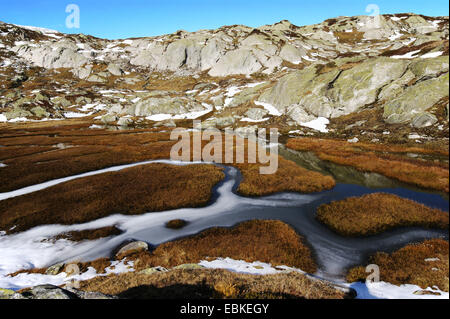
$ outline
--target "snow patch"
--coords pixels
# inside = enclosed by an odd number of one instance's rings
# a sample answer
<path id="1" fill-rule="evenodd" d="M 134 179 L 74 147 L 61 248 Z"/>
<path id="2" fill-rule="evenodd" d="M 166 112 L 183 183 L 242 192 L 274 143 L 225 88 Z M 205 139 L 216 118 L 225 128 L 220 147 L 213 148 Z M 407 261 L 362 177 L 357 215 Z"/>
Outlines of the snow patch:
<path id="1" fill-rule="evenodd" d="M 147 120 L 156 121 L 162 121 L 167 120 L 172 118 L 172 115 L 168 114 L 153 114 L 155 115 L 147 116 L 146 118 Z"/>
<path id="2" fill-rule="evenodd" d="M 239 120 L 242 122 L 246 122 L 255 123 L 264 122 L 270 119 L 268 118 L 264 118 L 260 120 L 256 120 L 249 118 L 245 117 Z"/>
<path id="3" fill-rule="evenodd" d="M 396 59 L 409 59 L 416 58 L 413 56 L 420 52 L 420 50 L 414 50 L 416 51 L 412 51 L 402 55 L 397 55 L 391 56 L 391 58 Z"/>
<path id="4" fill-rule="evenodd" d="M 408 284 L 397 286 L 389 283 L 383 282 L 378 282 L 374 283 L 354 283 L 349 286 L 357 291 L 357 298 L 360 299 L 429 299 L 449 299 L 449 293 L 441 291 L 438 289 L 429 288 L 425 289 L 420 288 L 419 286 Z M 418 295 L 414 294 L 414 292 L 423 290 L 429 291 L 434 293 L 438 293 L 441 295 Z"/>
<path id="5" fill-rule="evenodd" d="M 65 118 L 76 118 L 85 117 L 91 115 L 91 113 L 85 114 L 87 113 L 70 112 L 65 112 L 64 115 Z"/>
<path id="6" fill-rule="evenodd" d="M 259 106 L 261 106 L 268 111 L 270 115 L 277 116 L 281 116 L 282 114 L 277 108 L 272 105 L 268 103 L 257 101 L 254 102 L 254 103 Z"/>
<path id="7" fill-rule="evenodd" d="M 392 18 L 391 16 L 391 20 L 395 21 L 399 21 L 408 18 L 406 17 L 397 17 L 393 16 Z"/>
<path id="8" fill-rule="evenodd" d="M 258 275 L 262 275 L 275 274 L 288 271 L 295 271 L 301 273 L 306 273 L 301 270 L 296 268 L 292 268 L 287 266 L 278 266 L 275 268 L 270 264 L 257 261 L 251 263 L 241 260 L 236 260 L 226 257 L 228 258 L 220 258 L 210 261 L 203 260 L 198 264 L 206 268 L 213 269 L 224 269 L 239 273 Z"/>
<path id="9" fill-rule="evenodd" d="M 323 133 L 328 133 L 327 125 L 329 124 L 329 120 L 327 118 L 321 117 L 320 117 L 308 122 L 300 123 L 301 126 L 308 127 Z"/>
<path id="10" fill-rule="evenodd" d="M 429 58 L 433 58 L 441 56 L 443 53 L 442 51 L 438 51 L 436 52 L 430 52 L 425 54 L 420 57 L 420 58 L 424 59 Z"/>

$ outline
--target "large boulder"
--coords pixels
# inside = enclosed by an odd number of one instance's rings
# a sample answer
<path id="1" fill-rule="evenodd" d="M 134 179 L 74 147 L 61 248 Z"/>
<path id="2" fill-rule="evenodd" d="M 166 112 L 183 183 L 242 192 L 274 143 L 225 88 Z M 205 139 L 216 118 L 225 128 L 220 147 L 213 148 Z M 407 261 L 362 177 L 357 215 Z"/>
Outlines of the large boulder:
<path id="1" fill-rule="evenodd" d="M 301 108 L 308 114 L 322 117 L 331 118 L 352 113 L 364 106 L 374 103 L 377 99 L 379 90 L 394 80 L 402 76 L 409 62 L 386 58 L 378 58 L 364 62 L 344 71 L 334 68 L 326 72 L 319 72 L 316 64 L 302 70 L 291 73 L 283 77 L 271 88 L 263 92 L 259 100 L 272 105 L 282 113 L 290 112 L 299 114 L 304 112 L 296 112 L 294 108 Z"/>
<path id="2" fill-rule="evenodd" d="M 440 56 L 440 57 L 425 59 L 419 59 L 412 62 L 409 68 L 419 80 L 424 77 L 435 77 L 441 74 L 449 71 L 449 56 Z"/>
<path id="3" fill-rule="evenodd" d="M 403 75 L 408 65 L 407 61 L 385 58 L 377 58 L 360 64 L 348 70 L 343 71 L 342 73 L 333 84 L 333 87 L 327 95 L 334 103 L 335 112 L 332 113 L 332 117 L 349 114 L 356 111 L 363 106 L 371 104 L 376 101 L 378 92 L 384 86 Z"/>
<path id="4" fill-rule="evenodd" d="M 406 89 L 403 94 L 387 102 L 383 105 L 384 111 L 383 116 L 386 122 L 390 124 L 408 123 L 419 114 L 427 110 L 437 103 L 440 100 L 448 95 L 449 87 L 449 73 L 446 74 L 439 77 L 420 82 Z"/>
<path id="5" fill-rule="evenodd" d="M 197 39 L 193 38 L 191 39 L 181 39 L 171 43 L 168 45 L 166 50 L 162 56 L 159 67 L 162 69 L 168 69 L 166 70 L 176 71 L 180 68 L 184 66 L 190 69 L 196 70 L 200 69 L 201 61 L 201 54 L 202 46 L 198 44 Z"/>
<path id="6" fill-rule="evenodd" d="M 119 76 L 123 75 L 123 71 L 122 70 L 117 64 L 111 63 L 109 63 L 107 69 L 112 75 Z"/>
<path id="7" fill-rule="evenodd" d="M 207 108 L 205 106 L 199 103 L 192 98 L 186 97 L 174 97 L 164 96 L 162 97 L 153 97 L 139 101 L 135 104 L 130 106 L 126 111 L 127 115 L 138 116 L 150 116 L 156 114 L 182 114 L 199 111 L 203 111 Z"/>
<path id="8" fill-rule="evenodd" d="M 301 62 L 303 57 L 306 56 L 306 51 L 302 48 L 300 49 L 290 44 L 285 44 L 282 48 L 279 54 L 279 55 L 282 59 L 294 64 L 297 64 Z"/>
<path id="9" fill-rule="evenodd" d="M 216 77 L 232 75 L 240 74 L 247 75 L 253 74 L 261 69 L 262 65 L 251 50 L 247 49 L 239 49 L 227 52 L 211 69 L 208 73 L 211 76 Z"/>
<path id="10" fill-rule="evenodd" d="M 67 290 L 51 285 L 41 285 L 32 288 L 28 291 L 22 294 L 25 298 L 30 299 L 78 299 L 78 297 L 73 293 Z"/>
<path id="11" fill-rule="evenodd" d="M 436 123 L 438 120 L 435 115 L 432 114 L 427 112 L 425 112 L 417 115 L 412 119 L 411 124 L 413 127 L 417 128 L 421 128 L 430 126 Z"/>
<path id="12" fill-rule="evenodd" d="M 250 119 L 252 120 L 259 121 L 263 119 L 268 113 L 268 111 L 264 109 L 258 108 L 249 108 L 245 114 L 245 117 Z"/>
<path id="13" fill-rule="evenodd" d="M 60 43 L 52 44 L 28 45 L 27 44 L 14 47 L 13 50 L 17 55 L 35 64 L 35 65 L 49 69 L 60 68 L 69 68 L 73 69 L 81 67 L 88 62 L 88 59 L 81 54 L 77 53 L 77 49 L 71 46 L 70 42 L 62 42 Z"/>

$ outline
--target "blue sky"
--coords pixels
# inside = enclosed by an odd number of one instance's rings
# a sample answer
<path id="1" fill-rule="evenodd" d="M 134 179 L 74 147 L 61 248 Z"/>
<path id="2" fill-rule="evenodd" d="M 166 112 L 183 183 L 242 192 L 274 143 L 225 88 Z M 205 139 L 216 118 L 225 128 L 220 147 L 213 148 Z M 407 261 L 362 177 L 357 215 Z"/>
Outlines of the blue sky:
<path id="1" fill-rule="evenodd" d="M 109 0 L 0 0 L 0 21 L 17 24 L 44 27 L 67 33 L 83 33 L 110 39 L 144 36 L 150 36 L 171 33 L 181 29 L 189 31 L 195 31 L 201 29 L 213 29 L 224 25 L 243 24 L 253 27 L 270 24 L 286 19 L 297 25 L 306 25 L 320 22 L 328 18 L 339 16 L 348 16 L 369 14 L 365 11 L 368 4 L 375 3 L 380 9 L 380 13 L 397 13 L 412 12 L 432 16 L 449 15 L 448 0 L 371 0 L 367 1 L 345 0 L 328 1 L 322 0 L 258 0 Z M 66 18 L 69 14 L 65 11 L 67 4 L 78 4 L 80 11 L 80 29 L 67 29 L 66 24 Z"/>

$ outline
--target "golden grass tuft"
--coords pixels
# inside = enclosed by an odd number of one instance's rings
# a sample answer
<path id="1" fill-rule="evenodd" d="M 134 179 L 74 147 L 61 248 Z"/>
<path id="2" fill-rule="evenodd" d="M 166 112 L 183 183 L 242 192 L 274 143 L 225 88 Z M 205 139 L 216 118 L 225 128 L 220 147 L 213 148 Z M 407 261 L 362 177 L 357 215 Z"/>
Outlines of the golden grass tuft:
<path id="1" fill-rule="evenodd" d="M 180 229 L 184 227 L 188 224 L 188 222 L 182 219 L 173 219 L 175 220 L 171 220 L 166 223 L 166 227 L 172 229 Z"/>
<path id="2" fill-rule="evenodd" d="M 348 143 L 347 141 L 332 139 L 296 138 L 288 139 L 286 146 L 294 150 L 301 151 L 310 151 L 315 153 L 320 159 L 343 165 L 351 166 L 361 171 L 377 173 L 415 186 L 447 192 L 449 191 L 449 177 L 448 164 L 442 164 L 431 161 L 425 161 L 418 159 L 412 159 L 402 155 L 409 153 L 415 153 L 429 155 L 440 155 L 448 156 L 448 150 L 413 147 L 398 145 L 385 145 L 359 142 L 357 143 Z"/>
<path id="3" fill-rule="evenodd" d="M 428 287 L 438 286 L 440 290 L 449 292 L 449 242 L 441 239 L 432 239 L 421 243 L 408 245 L 390 254 L 382 252 L 379 252 L 369 258 L 369 264 L 375 264 L 379 266 L 380 272 L 380 280 L 397 285 L 406 284 L 412 284 L 417 285 L 424 289 Z M 368 274 L 365 271 L 365 267 L 359 266 L 349 270 L 347 277 L 347 282 L 364 281 Z"/>
<path id="4" fill-rule="evenodd" d="M 32 193 L 0 201 L 0 229 L 7 231 L 14 226 L 17 226 L 10 232 L 20 232 L 39 225 L 50 224 L 80 224 L 114 214 L 136 215 L 151 212 L 186 207 L 196 207 L 206 205 L 211 197 L 212 187 L 225 177 L 221 167 L 203 164 L 199 165 L 177 166 L 157 163 L 128 168 L 120 171 L 102 174 L 74 180 Z"/>
<path id="5" fill-rule="evenodd" d="M 344 236 L 365 236 L 377 234 L 387 230 L 399 227 L 417 226 L 431 228 L 448 229 L 449 225 L 449 214 L 440 210 L 430 208 L 422 204 L 390 194 L 378 193 L 374 193 L 358 197 L 352 197 L 322 205 L 317 210 L 317 219 L 329 227 L 334 231 Z"/>
<path id="6" fill-rule="evenodd" d="M 168 268 L 183 264 L 196 263 L 208 258 L 227 257 L 238 260 L 244 260 L 248 262 L 260 261 L 277 265 L 286 265 L 299 268 L 306 272 L 315 273 L 317 266 L 313 259 L 310 249 L 304 244 L 304 239 L 300 236 L 288 225 L 280 221 L 270 220 L 252 220 L 230 228 L 212 228 L 194 236 L 165 243 L 157 247 L 152 253 L 142 252 L 129 256 L 128 259 L 134 261 L 135 269 L 142 270 L 150 267 L 161 266 Z"/>
<path id="7" fill-rule="evenodd" d="M 94 240 L 107 237 L 119 235 L 123 233 L 120 229 L 115 226 L 106 226 L 108 227 L 78 231 L 72 231 L 60 234 L 54 237 L 55 240 L 64 239 L 76 242 L 87 240 Z"/>
<path id="8" fill-rule="evenodd" d="M 339 299 L 350 298 L 345 293 L 324 282 L 309 279 L 305 275 L 297 273 L 290 273 L 260 276 L 256 275 L 241 274 L 219 269 L 178 269 L 167 272 L 157 273 L 149 275 L 134 273 L 129 273 L 104 277 L 98 277 L 80 283 L 80 290 L 116 295 L 121 298 L 134 299 L 231 299 Z"/>

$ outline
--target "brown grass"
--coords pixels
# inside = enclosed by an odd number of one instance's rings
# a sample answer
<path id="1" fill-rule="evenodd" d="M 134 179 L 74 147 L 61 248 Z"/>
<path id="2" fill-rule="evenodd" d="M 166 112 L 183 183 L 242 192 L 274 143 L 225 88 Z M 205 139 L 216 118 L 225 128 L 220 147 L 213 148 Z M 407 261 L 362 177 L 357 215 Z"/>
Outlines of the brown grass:
<path id="1" fill-rule="evenodd" d="M 138 129 L 130 131 L 86 130 L 88 123 L 59 121 L 57 126 L 33 125 L 29 126 L 8 126 L 0 131 L 0 157 L 7 166 L 0 169 L 0 192 L 8 191 L 54 179 L 100 169 L 107 167 L 152 159 L 170 158 L 170 149 L 177 141 L 170 141 L 168 132 L 158 132 L 153 129 Z M 188 205 L 193 200 L 189 198 L 189 191 L 180 193 L 179 199 L 155 200 L 149 207 L 141 203 L 146 200 L 134 198 L 157 188 L 158 178 L 167 175 L 163 181 L 169 182 L 170 170 L 156 173 L 154 177 L 145 179 L 143 167 L 113 173 L 98 175 L 69 182 L 35 193 L 0 202 L 1 229 L 17 222 L 22 225 L 16 231 L 25 229 L 39 223 L 60 222 L 65 223 L 80 222 L 102 217 L 114 213 L 142 213 L 144 209 L 155 210 L 164 210 L 178 207 L 174 203 Z M 245 156 L 244 163 L 237 163 L 235 157 L 230 164 L 241 170 L 243 179 L 238 191 L 243 195 L 253 196 L 285 191 L 314 192 L 334 187 L 335 183 L 331 177 L 307 170 L 278 156 L 279 170 L 273 175 L 260 175 L 259 168 L 265 164 L 248 164 L 248 148 L 249 142 L 244 140 Z M 122 189 L 139 203 L 136 208 L 120 194 L 116 198 L 115 194 Z M 200 177 L 189 181 L 190 189 L 204 186 Z M 101 197 L 94 195 L 97 189 L 107 198 L 111 198 L 111 204 L 102 203 Z M 67 209 L 61 211 L 58 203 L 69 201 Z M 189 174 L 178 177 L 183 178 L 197 174 L 194 170 Z M 130 181 L 135 181 L 134 185 L 129 185 Z M 78 198 L 83 198 L 83 203 L 79 202 Z M 209 141 L 203 141 L 204 147 Z M 190 185 L 197 181 L 199 185 Z M 142 188 L 149 184 L 147 190 Z M 202 198 L 201 203 L 206 203 Z"/>
<path id="2" fill-rule="evenodd" d="M 252 220 L 230 228 L 212 228 L 194 236 L 166 243 L 159 246 L 151 253 L 144 252 L 129 256 L 128 258 L 135 261 L 135 269 L 141 270 L 149 267 L 160 266 L 168 268 L 187 263 L 197 263 L 207 258 L 228 257 L 238 260 L 244 260 L 249 262 L 258 261 L 279 265 L 286 265 L 299 268 L 307 272 L 314 273 L 317 267 L 312 257 L 310 249 L 304 244 L 304 240 L 289 226 L 281 221 L 269 220 Z"/>
<path id="3" fill-rule="evenodd" d="M 0 229 L 7 231 L 12 227 L 17 226 L 12 232 L 19 232 L 42 224 L 74 224 L 87 222 L 113 214 L 135 215 L 150 212 L 186 207 L 196 207 L 206 205 L 211 197 L 211 190 L 224 176 L 221 168 L 211 165 L 174 166 L 165 164 L 156 163 L 129 168 L 119 171 L 74 180 L 39 191 L 10 199 L 0 201 Z"/>
<path id="4" fill-rule="evenodd" d="M 364 35 L 364 32 L 359 32 L 354 29 L 352 32 L 339 32 L 335 31 L 334 34 L 338 41 L 343 43 L 354 44 L 359 42 L 363 39 Z"/>
<path id="5" fill-rule="evenodd" d="M 380 280 L 388 282 L 396 285 L 407 284 L 412 284 L 417 285 L 424 289 L 428 287 L 436 286 L 440 289 L 447 292 L 449 291 L 449 242 L 441 239 L 431 239 L 418 244 L 410 244 L 390 254 L 382 252 L 377 253 L 369 259 L 369 263 L 378 265 L 380 269 Z M 351 269 L 347 275 L 347 281 L 351 282 L 360 281 L 364 281 L 368 274 L 365 271 L 365 267 L 360 266 Z"/>
<path id="6" fill-rule="evenodd" d="M 129 132 L 121 133 L 105 131 L 100 132 L 93 130 L 84 131 L 80 130 L 72 130 L 68 127 L 63 127 L 58 130 L 17 134 L 16 132 L 0 133 L 0 145 L 6 146 L 0 149 L 0 156 L 11 147 L 26 149 L 37 145 L 46 147 L 61 144 L 72 146 L 63 150 L 56 148 L 51 151 L 46 151 L 19 156 L 8 157 L 1 161 L 9 166 L 4 169 L 0 170 L 0 179 L 4 181 L 0 187 L 0 193 L 39 183 L 49 180 L 82 173 L 107 167 L 145 160 L 170 157 L 170 150 L 174 142 L 169 140 L 169 133 L 143 132 Z"/>
<path id="7" fill-rule="evenodd" d="M 414 153 L 432 155 L 443 155 L 448 156 L 448 150 L 413 147 L 397 145 L 386 145 L 360 142 L 356 143 L 349 143 L 346 141 L 330 139 L 298 138 L 288 139 L 286 146 L 297 151 L 309 151 L 313 152 L 321 159 L 343 165 L 351 166 L 361 171 L 374 172 L 415 186 L 448 192 L 449 190 L 449 179 L 448 164 L 409 158 L 405 156 L 400 156 L 409 153 Z"/>
<path id="8" fill-rule="evenodd" d="M 111 166 L 152 159 L 170 158 L 170 149 L 177 141 L 169 141 L 169 133 L 146 130 L 120 131 L 92 130 L 86 130 L 84 125 L 77 123 L 77 125 L 62 125 L 58 127 L 37 127 L 31 130 L 15 129 L 0 130 L 0 145 L 5 145 L 0 150 L 1 161 L 9 166 L 0 169 L 0 179 L 5 182 L 0 185 L 0 193 L 39 183 L 52 179 L 64 177 Z M 258 168 L 264 164 L 249 164 L 246 155 L 244 163 L 237 163 L 235 158 L 230 164 L 240 169 L 244 176 L 243 184 L 239 191 L 242 195 L 258 195 L 267 194 L 271 192 L 291 191 L 312 192 L 334 187 L 334 179 L 309 171 L 279 157 L 279 170 L 272 176 L 260 176 Z M 49 146 L 57 145 L 61 143 L 72 147 L 61 150 L 56 148 L 49 150 Z M 35 150 L 36 145 L 47 148 L 43 151 Z M 14 156 L 15 152 L 24 152 L 22 156 Z M 248 141 L 245 141 L 245 150 L 247 155 Z M 271 190 L 263 190 L 266 185 Z M 202 141 L 205 146 L 209 141 Z M 29 147 L 33 147 L 33 151 L 29 151 Z M 14 151 L 8 150 L 14 147 Z"/>
<path id="9" fill-rule="evenodd" d="M 73 231 L 60 234 L 54 237 L 55 240 L 64 239 L 76 242 L 79 242 L 85 240 L 94 240 L 107 237 L 119 235 L 123 233 L 120 229 L 115 226 L 109 226 L 101 228 L 85 230 L 81 231 Z"/>
<path id="10" fill-rule="evenodd" d="M 430 208 L 422 204 L 390 194 L 377 193 L 356 197 L 352 197 L 322 205 L 318 209 L 316 218 L 334 231 L 345 236 L 365 236 L 380 233 L 389 229 L 400 227 L 417 226 L 429 228 L 449 229 L 449 214 L 440 210 Z"/>
<path id="11" fill-rule="evenodd" d="M 205 205 L 210 196 L 210 189 L 219 179 L 217 168 L 174 168 L 170 166 L 160 166 L 164 171 L 142 166 L 113 173 L 103 174 L 75 180 L 40 191 L 0 202 L 0 229 L 8 231 L 12 226 L 17 226 L 14 231 L 22 231 L 41 224 L 54 223 L 68 224 L 85 222 L 117 213 L 128 214 L 139 214 L 149 211 L 158 211 L 181 207 Z M 8 124 L 0 129 L 0 157 L 7 166 L 0 169 L 0 192 L 5 192 L 54 179 L 100 169 L 107 167 L 153 159 L 170 158 L 170 150 L 177 141 L 171 141 L 169 132 L 159 132 L 154 129 L 139 129 L 128 131 L 91 130 L 86 128 L 91 124 L 78 121 L 59 121 L 57 126 L 39 123 L 28 126 L 21 125 L 13 126 Z M 236 157 L 230 165 L 240 168 L 243 178 L 238 190 L 241 195 L 252 196 L 267 195 L 272 193 L 285 191 L 314 192 L 334 187 L 335 183 L 332 177 L 310 171 L 278 156 L 279 168 L 275 174 L 261 175 L 259 168 L 267 164 L 248 163 L 249 140 L 244 140 L 245 157 L 243 163 L 237 163 Z M 204 197 L 193 199 L 197 189 Z M 188 185 L 186 190 L 182 184 L 185 180 Z M 173 193 L 180 194 L 175 198 L 170 198 Z M 203 140 L 203 147 L 209 142 Z M 172 184 L 176 176 L 177 182 Z M 233 145 L 233 151 L 238 147 Z M 179 174 L 175 172 L 187 171 Z M 256 153 L 261 151 L 258 147 Z"/>
<path id="12" fill-rule="evenodd" d="M 239 186 L 238 191 L 240 194 L 248 196 L 258 196 L 267 195 L 278 192 L 288 191 L 305 193 L 309 193 L 332 189 L 335 185 L 334 179 L 330 176 L 325 176 L 321 174 L 301 167 L 294 163 L 279 156 L 279 166 L 276 174 L 271 174 L 261 175 L 259 172 L 259 164 L 239 164 L 234 165 L 241 170 L 243 180 Z"/>
<path id="13" fill-rule="evenodd" d="M 175 220 L 170 220 L 170 221 L 166 223 L 166 227 L 172 229 L 180 229 L 187 225 L 189 223 L 184 220 L 180 219 L 173 219 Z"/>
<path id="14" fill-rule="evenodd" d="M 345 293 L 324 282 L 312 280 L 299 273 L 293 273 L 259 276 L 234 273 L 229 271 L 217 269 L 196 269 L 188 270 L 178 269 L 172 271 L 148 275 L 133 273 L 94 278 L 80 283 L 80 289 L 86 291 L 99 292 L 107 294 L 117 295 L 121 298 L 136 299 L 217 299 L 221 298 L 226 299 L 340 299 L 349 298 Z"/>
<path id="15" fill-rule="evenodd" d="M 430 42 L 423 43 L 419 45 L 413 46 L 405 46 L 401 48 L 394 50 L 388 50 L 382 53 L 381 56 L 385 56 L 389 57 L 397 55 L 403 55 L 413 51 L 421 50 L 418 54 L 424 54 L 441 45 L 445 45 L 446 41 L 428 41 Z"/>

